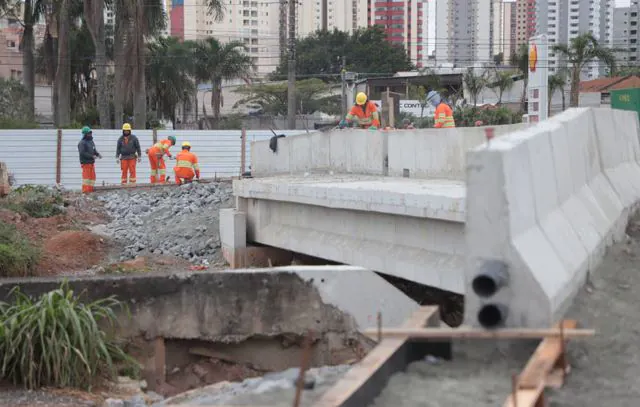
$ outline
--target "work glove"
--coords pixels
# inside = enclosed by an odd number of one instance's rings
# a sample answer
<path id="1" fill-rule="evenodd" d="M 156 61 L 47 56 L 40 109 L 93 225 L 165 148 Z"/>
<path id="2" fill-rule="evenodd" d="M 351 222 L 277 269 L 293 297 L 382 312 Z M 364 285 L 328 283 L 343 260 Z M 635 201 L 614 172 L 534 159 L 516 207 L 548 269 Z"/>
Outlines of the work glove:
<path id="1" fill-rule="evenodd" d="M 120 162 L 122 161 L 118 158 L 116 158 L 117 165 L 118 164 L 122 163 Z"/>
<path id="2" fill-rule="evenodd" d="M 140 163 L 141 163 L 142 159 L 139 157 L 138 156 L 137 162 Z"/>
<path id="3" fill-rule="evenodd" d="M 374 125 L 371 126 L 367 129 L 372 130 L 378 130 L 378 127 L 376 126 L 372 126 Z"/>
<path id="4" fill-rule="evenodd" d="M 345 128 L 348 126 L 348 122 L 344 119 L 340 121 L 339 125 L 338 125 L 340 129 L 344 129 Z"/>

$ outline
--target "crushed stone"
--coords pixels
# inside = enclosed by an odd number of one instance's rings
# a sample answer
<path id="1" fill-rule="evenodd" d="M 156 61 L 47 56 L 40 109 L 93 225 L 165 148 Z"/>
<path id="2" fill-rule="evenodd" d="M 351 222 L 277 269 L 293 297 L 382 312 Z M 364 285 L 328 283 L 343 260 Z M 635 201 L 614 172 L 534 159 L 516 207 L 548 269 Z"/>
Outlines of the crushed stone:
<path id="1" fill-rule="evenodd" d="M 287 407 L 292 405 L 295 395 L 295 385 L 299 372 L 299 368 L 292 368 L 282 372 L 272 373 L 256 378 L 250 378 L 241 382 L 217 384 L 185 393 L 155 404 L 154 407 L 162 407 L 168 405 L 207 405 L 211 406 L 220 405 Z M 350 365 L 339 365 L 308 369 L 305 375 L 305 386 L 313 388 L 303 390 L 300 407 L 310 407 L 350 369 Z"/>
<path id="2" fill-rule="evenodd" d="M 215 183 L 192 183 L 173 188 L 159 188 L 141 191 L 123 189 L 99 195 L 97 199 L 103 202 L 105 209 L 112 220 L 98 232 L 104 236 L 109 236 L 124 245 L 119 261 L 124 261 L 133 259 L 138 256 L 151 254 L 176 256 L 197 264 L 209 265 L 222 262 L 219 233 L 219 208 L 232 207 L 232 185 L 226 181 Z"/>

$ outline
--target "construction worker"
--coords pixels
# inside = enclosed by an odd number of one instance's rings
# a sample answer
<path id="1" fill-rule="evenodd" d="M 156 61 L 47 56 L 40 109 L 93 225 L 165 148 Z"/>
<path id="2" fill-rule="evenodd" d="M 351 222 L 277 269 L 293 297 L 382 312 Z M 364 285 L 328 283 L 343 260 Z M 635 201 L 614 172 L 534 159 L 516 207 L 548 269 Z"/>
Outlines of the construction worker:
<path id="1" fill-rule="evenodd" d="M 116 155 L 116 159 L 121 167 L 121 184 L 126 186 L 127 182 L 134 184 L 137 182 L 136 176 L 136 163 L 141 161 L 141 150 L 138 138 L 130 132 L 132 129 L 130 123 L 125 123 L 122 127 L 122 134 L 117 142 Z"/>
<path id="2" fill-rule="evenodd" d="M 95 158 L 103 158 L 97 150 L 93 140 L 92 131 L 87 125 L 81 129 L 82 138 L 78 145 L 79 157 L 82 170 L 82 193 L 89 193 L 94 191 L 95 181 L 96 181 L 95 164 Z"/>
<path id="3" fill-rule="evenodd" d="M 164 155 L 167 155 L 169 159 L 173 158 L 169 150 L 171 146 L 176 144 L 176 136 L 168 136 L 168 138 L 160 141 L 151 148 L 147 150 L 147 153 L 149 158 L 151 170 L 150 181 L 152 183 L 165 183 L 166 179 L 166 166 L 164 160 Z"/>
<path id="4" fill-rule="evenodd" d="M 449 105 L 442 101 L 440 94 L 436 91 L 431 90 L 427 95 L 427 102 L 436 108 L 434 116 L 434 128 L 455 128 L 455 123 L 453 115 L 453 111 Z"/>
<path id="5" fill-rule="evenodd" d="M 176 184 L 181 185 L 183 180 L 187 183 L 192 182 L 193 178 L 200 179 L 200 173 L 197 156 L 191 152 L 191 145 L 188 141 L 182 142 L 182 151 L 176 155 L 176 166 L 174 167 L 175 179 Z"/>
<path id="6" fill-rule="evenodd" d="M 368 100 L 367 96 L 364 92 L 359 92 L 356 97 L 356 104 L 351 109 L 344 119 L 340 122 L 339 127 L 344 128 L 350 125 L 354 121 L 360 128 L 368 128 L 372 130 L 377 130 L 380 126 L 380 119 L 376 104 Z"/>

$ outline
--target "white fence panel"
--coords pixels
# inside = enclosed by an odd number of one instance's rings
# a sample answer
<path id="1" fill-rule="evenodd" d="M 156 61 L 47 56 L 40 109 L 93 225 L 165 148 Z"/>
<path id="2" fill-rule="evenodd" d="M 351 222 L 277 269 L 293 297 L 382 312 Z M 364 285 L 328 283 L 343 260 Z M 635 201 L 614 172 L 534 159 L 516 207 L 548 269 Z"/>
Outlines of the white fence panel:
<path id="1" fill-rule="evenodd" d="M 14 174 L 18 185 L 30 184 L 55 185 L 56 179 L 57 130 L 37 130 L 8 130 L 0 131 L 0 160 L 6 163 L 10 172 Z M 175 156 L 184 140 L 192 143 L 194 153 L 198 155 L 203 178 L 239 176 L 241 157 L 241 130 L 204 131 L 194 130 L 177 131 L 169 130 L 157 130 L 157 141 L 172 135 L 177 137 L 177 145 L 170 149 Z M 97 129 L 93 131 L 94 141 L 98 150 L 103 156 L 103 160 L 96 160 L 96 185 L 120 184 L 120 166 L 116 163 L 115 154 L 117 140 L 121 134 L 121 130 L 103 130 Z M 68 189 L 79 190 L 81 186 L 81 173 L 77 145 L 81 138 L 80 129 L 62 130 L 61 163 L 61 184 Z M 144 150 L 153 146 L 153 130 L 134 130 L 134 134 L 139 138 L 143 155 L 142 160 L 137 167 L 137 183 L 148 183 L 150 175 L 150 165 Z M 273 133 L 269 130 L 247 131 L 246 154 L 246 170 L 250 169 L 251 142 L 272 138 Z M 305 133 L 305 130 L 275 130 L 276 134 L 283 134 L 289 136 Z M 173 177 L 173 169 L 174 161 L 167 161 L 167 174 Z"/>
<path id="2" fill-rule="evenodd" d="M 118 137 L 122 134 L 121 130 L 103 130 L 95 129 L 92 134 L 97 149 L 102 155 L 104 159 L 96 160 L 96 185 L 120 184 L 120 167 L 116 162 L 115 155 Z M 77 190 L 81 188 L 81 169 L 77 145 L 81 139 L 81 130 L 63 130 L 62 141 L 62 152 L 61 183 L 65 188 Z M 137 182 L 142 183 L 149 182 L 150 170 L 148 160 L 143 151 L 153 145 L 152 130 L 137 130 L 133 132 L 139 139 L 143 155 L 143 161 L 137 165 Z"/>
<path id="3" fill-rule="evenodd" d="M 57 130 L 8 130 L 0 131 L 0 161 L 5 162 L 10 173 L 14 174 L 17 185 L 33 184 L 54 185 L 56 180 L 56 164 Z"/>

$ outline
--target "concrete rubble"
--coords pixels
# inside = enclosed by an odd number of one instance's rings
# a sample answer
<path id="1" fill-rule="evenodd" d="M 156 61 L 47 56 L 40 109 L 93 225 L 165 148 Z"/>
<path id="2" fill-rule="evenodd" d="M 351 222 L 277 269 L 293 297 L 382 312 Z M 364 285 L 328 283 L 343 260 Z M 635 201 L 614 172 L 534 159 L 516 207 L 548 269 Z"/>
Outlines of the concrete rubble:
<path id="1" fill-rule="evenodd" d="M 160 254 L 177 256 L 198 264 L 207 264 L 221 261 L 220 244 L 218 234 L 218 216 L 219 208 L 231 206 L 231 184 L 221 182 L 204 184 L 198 183 L 187 184 L 174 188 L 159 188 L 152 190 L 139 191 L 121 190 L 102 194 L 97 198 L 105 203 L 105 207 L 112 220 L 105 228 L 93 231 L 113 238 L 126 245 L 119 260 L 123 261 L 147 254 Z"/>
<path id="2" fill-rule="evenodd" d="M 162 407 L 168 405 L 245 405 L 279 407 L 290 406 L 294 400 L 295 390 L 295 384 L 299 374 L 299 368 L 292 368 L 281 372 L 271 373 L 259 378 L 252 378 L 236 383 L 223 382 L 200 389 L 193 390 L 155 404 L 154 407 Z M 337 382 L 349 369 L 351 365 L 340 365 L 309 369 L 305 375 L 305 389 L 302 395 L 301 406 L 311 406 L 325 392 Z"/>

